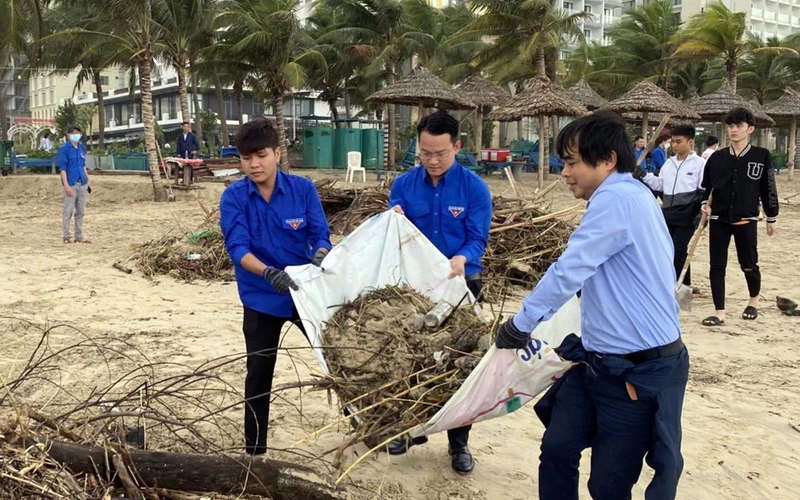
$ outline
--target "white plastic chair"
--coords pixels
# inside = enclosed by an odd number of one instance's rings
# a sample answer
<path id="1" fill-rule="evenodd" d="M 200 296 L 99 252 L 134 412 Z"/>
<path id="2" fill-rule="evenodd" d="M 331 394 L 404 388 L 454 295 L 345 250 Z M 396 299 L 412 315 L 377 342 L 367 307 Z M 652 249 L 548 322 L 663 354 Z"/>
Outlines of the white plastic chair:
<path id="1" fill-rule="evenodd" d="M 361 172 L 362 178 L 362 182 L 366 183 L 366 172 L 365 168 L 361 166 L 361 152 L 355 151 L 349 151 L 348 154 L 348 163 L 346 177 L 347 175 L 347 182 L 352 183 L 353 181 L 353 177 L 355 172 Z"/>

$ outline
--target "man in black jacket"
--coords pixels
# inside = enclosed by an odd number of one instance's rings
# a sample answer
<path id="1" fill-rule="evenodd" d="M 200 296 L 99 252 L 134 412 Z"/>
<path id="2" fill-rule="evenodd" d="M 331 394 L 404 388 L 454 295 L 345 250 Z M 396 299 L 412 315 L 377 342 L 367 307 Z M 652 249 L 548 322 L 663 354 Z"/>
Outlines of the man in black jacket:
<path id="1" fill-rule="evenodd" d="M 735 108 L 725 118 L 731 145 L 714 153 L 707 161 L 703 178 L 704 200 L 702 210 L 710 217 L 709 238 L 710 266 L 710 281 L 716 313 L 702 321 L 705 326 L 718 326 L 725 322 L 725 279 L 729 244 L 732 236 L 735 242 L 739 264 L 744 273 L 749 292 L 749 302 L 742 315 L 744 320 L 755 320 L 758 315 L 761 276 L 758 264 L 757 241 L 757 222 L 759 218 L 759 199 L 766 216 L 767 236 L 773 236 L 779 210 L 777 193 L 771 156 L 768 150 L 748 144 L 755 122 L 752 112 L 743 108 Z"/>
<path id="2" fill-rule="evenodd" d="M 182 125 L 182 132 L 178 136 L 176 152 L 179 158 L 190 159 L 195 157 L 200 148 L 200 144 L 196 135 L 191 131 L 189 122 L 185 121 Z"/>

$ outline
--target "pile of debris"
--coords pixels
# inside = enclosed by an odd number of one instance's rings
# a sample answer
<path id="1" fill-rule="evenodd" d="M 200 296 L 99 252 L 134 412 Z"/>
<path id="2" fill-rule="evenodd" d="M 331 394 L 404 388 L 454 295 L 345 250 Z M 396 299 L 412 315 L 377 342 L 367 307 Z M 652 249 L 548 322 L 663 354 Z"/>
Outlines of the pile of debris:
<path id="1" fill-rule="evenodd" d="M 347 446 L 363 441 L 372 447 L 428 421 L 451 397 L 478 363 L 490 344 L 490 325 L 477 315 L 473 307 L 467 305 L 455 308 L 435 304 L 407 286 L 389 286 L 366 292 L 353 302 L 343 305 L 326 324 L 323 335 L 324 354 L 331 376 L 351 383 L 338 384 L 334 387 L 344 408 L 350 407 L 359 422 L 345 445 L 339 448 L 340 455 Z"/>

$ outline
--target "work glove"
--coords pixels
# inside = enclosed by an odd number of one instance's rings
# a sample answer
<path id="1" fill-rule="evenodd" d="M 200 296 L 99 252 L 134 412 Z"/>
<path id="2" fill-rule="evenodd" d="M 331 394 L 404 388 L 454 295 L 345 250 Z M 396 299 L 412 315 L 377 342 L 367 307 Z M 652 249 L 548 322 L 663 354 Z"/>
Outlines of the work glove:
<path id="1" fill-rule="evenodd" d="M 272 267 L 267 266 L 263 273 L 263 277 L 278 293 L 288 293 L 290 289 L 298 291 L 299 287 L 285 271 Z"/>
<path id="2" fill-rule="evenodd" d="M 320 267 L 323 260 L 328 253 L 326 250 L 322 248 L 316 251 L 312 258 L 312 264 L 315 266 Z"/>
<path id="3" fill-rule="evenodd" d="M 640 166 L 637 166 L 632 174 L 634 178 L 640 181 L 643 181 L 644 177 L 646 176 L 648 172 Z"/>
<path id="4" fill-rule="evenodd" d="M 530 334 L 522 332 L 513 324 L 513 320 L 508 320 L 501 325 L 498 330 L 495 342 L 498 349 L 520 349 L 526 347 L 530 339 Z"/>

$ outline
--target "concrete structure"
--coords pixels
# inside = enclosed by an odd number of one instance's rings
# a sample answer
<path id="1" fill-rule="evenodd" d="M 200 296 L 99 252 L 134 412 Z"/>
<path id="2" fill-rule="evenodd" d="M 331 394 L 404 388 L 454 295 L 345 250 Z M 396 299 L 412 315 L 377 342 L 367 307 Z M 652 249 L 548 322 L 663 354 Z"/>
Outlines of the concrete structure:
<path id="1" fill-rule="evenodd" d="M 587 42 L 597 42 L 603 45 L 607 45 L 610 41 L 606 33 L 606 29 L 617 22 L 621 19 L 623 5 L 621 0 L 563 0 L 562 7 L 565 12 L 569 14 L 573 14 L 579 12 L 585 12 L 592 15 L 591 19 L 583 21 L 580 24 Z M 568 45 L 568 49 L 562 51 L 562 59 L 569 57 L 571 53 L 578 45 L 577 41 L 572 40 Z"/>
<path id="2" fill-rule="evenodd" d="M 793 33 L 800 31 L 800 0 L 722 0 L 725 5 L 734 12 L 743 12 L 747 14 L 748 30 L 766 39 L 773 37 L 783 38 Z M 717 0 L 672 0 L 673 10 L 682 22 L 686 22 L 693 16 L 704 12 L 708 6 Z M 650 0 L 625 0 L 623 9 L 630 10 L 635 6 L 646 3 Z"/>
<path id="3" fill-rule="evenodd" d="M 3 100 L 7 119 L 6 128 L 9 128 L 18 121 L 29 121 L 31 116 L 30 112 L 28 90 L 28 81 L 20 76 L 16 68 L 25 67 L 26 61 L 11 58 L 11 67 L 0 69 L 0 96 Z"/>

